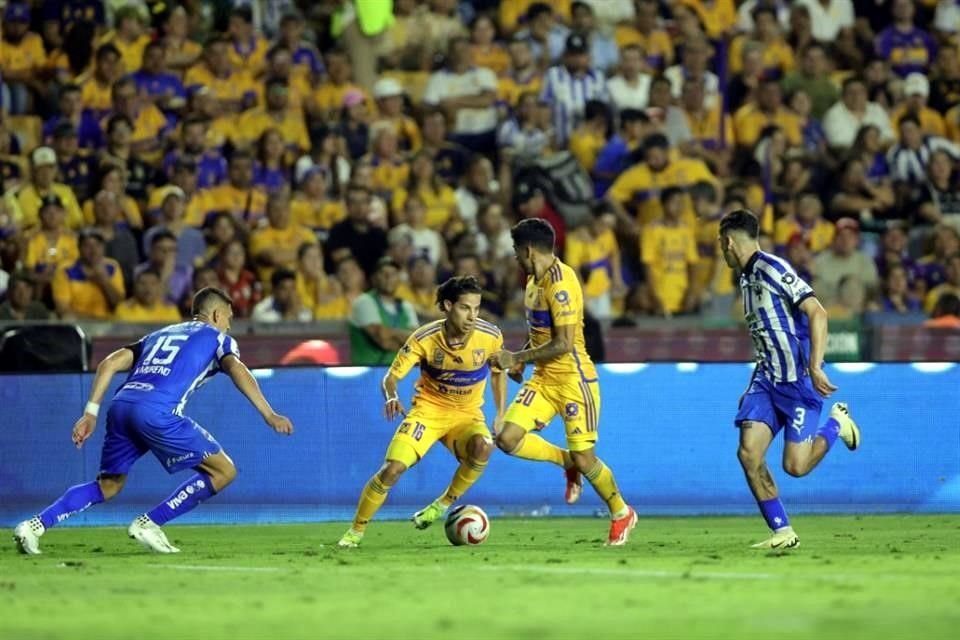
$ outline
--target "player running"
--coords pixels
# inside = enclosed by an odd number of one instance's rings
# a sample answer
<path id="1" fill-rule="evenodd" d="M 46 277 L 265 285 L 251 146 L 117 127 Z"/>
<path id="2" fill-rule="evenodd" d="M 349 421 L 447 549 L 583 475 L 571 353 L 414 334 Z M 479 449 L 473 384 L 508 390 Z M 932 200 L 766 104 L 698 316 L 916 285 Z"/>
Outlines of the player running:
<path id="1" fill-rule="evenodd" d="M 224 371 L 276 432 L 289 435 L 294 428 L 289 420 L 273 411 L 247 367 L 241 362 L 236 341 L 227 334 L 233 313 L 229 296 L 217 288 L 203 288 L 192 300 L 193 321 L 170 325 L 108 355 L 98 366 L 85 411 L 73 427 L 72 440 L 79 449 L 94 432 L 101 401 L 115 373 L 133 369 L 114 397 L 108 411 L 98 479 L 72 487 L 38 515 L 16 526 L 13 537 L 21 553 L 40 554 L 39 539 L 48 529 L 91 506 L 113 498 L 122 490 L 132 464 L 150 450 L 170 474 L 189 468 L 197 471 L 151 511 L 137 517 L 128 527 L 128 534 L 147 548 L 160 553 L 176 553 L 180 550 L 171 544 L 160 527 L 171 520 L 185 514 L 229 485 L 238 473 L 232 461 L 210 433 L 182 413 L 191 393 L 219 371 Z"/>
<path id="2" fill-rule="evenodd" d="M 412 335 L 398 353 L 382 383 L 386 418 L 391 421 L 401 414 L 404 418 L 388 446 L 383 466 L 368 482 L 362 491 L 352 526 L 339 541 L 339 547 L 358 547 L 368 523 L 385 501 L 388 493 L 405 471 L 417 463 L 439 439 L 460 462 L 450 484 L 442 495 L 411 518 L 418 529 L 425 529 L 442 516 L 482 475 L 493 449 L 491 435 L 481 410 L 488 371 L 488 356 L 503 348 L 502 334 L 496 326 L 479 318 L 482 288 L 473 276 L 450 278 L 438 288 L 437 304 L 446 317 L 424 325 Z M 420 376 L 415 388 L 411 411 L 407 414 L 397 395 L 397 385 L 415 365 L 420 365 Z M 496 407 L 495 432 L 503 419 L 506 401 L 506 375 L 502 372 L 491 372 L 493 394 Z"/>
<path id="3" fill-rule="evenodd" d="M 529 333 L 528 345 L 520 352 L 499 351 L 489 359 L 495 370 L 502 368 L 518 378 L 525 363 L 535 362 L 535 373 L 523 386 L 505 416 L 503 429 L 497 433 L 497 446 L 508 454 L 526 459 L 552 462 L 565 469 L 567 480 L 566 501 L 573 504 L 582 492 L 580 473 L 585 476 L 608 507 L 612 519 L 607 545 L 624 545 L 637 521 L 637 514 L 625 502 L 619 491 L 612 472 L 595 454 L 600 404 L 600 396 L 596 369 L 586 351 L 583 334 L 583 298 L 581 286 L 575 271 L 554 255 L 555 232 L 549 223 L 541 219 L 525 219 L 511 229 L 516 257 L 528 276 L 524 297 Z M 531 431 L 543 429 L 557 415 L 561 415 L 565 423 L 568 449 L 561 449 Z"/>
<path id="4" fill-rule="evenodd" d="M 859 447 L 860 430 L 851 418 L 846 404 L 838 402 L 833 405 L 828 419 L 821 427 L 817 426 L 823 403 L 820 396 L 827 397 L 837 390 L 822 369 L 828 333 L 827 314 L 810 287 L 786 261 L 760 250 L 758 242 L 759 224 L 757 218 L 747 210 L 736 210 L 724 216 L 720 223 L 719 243 L 727 264 L 740 272 L 740 286 L 746 320 L 755 347 L 757 364 L 748 388 L 741 398 L 735 423 L 740 429 L 738 457 L 758 506 L 773 534 L 770 538 L 751 546 L 761 549 L 793 548 L 799 546 L 799 539 L 791 526 L 774 481 L 765 462 L 766 451 L 779 431 L 785 430 L 783 469 L 792 476 L 801 477 L 811 472 L 823 458 L 838 436 L 851 451 Z"/>

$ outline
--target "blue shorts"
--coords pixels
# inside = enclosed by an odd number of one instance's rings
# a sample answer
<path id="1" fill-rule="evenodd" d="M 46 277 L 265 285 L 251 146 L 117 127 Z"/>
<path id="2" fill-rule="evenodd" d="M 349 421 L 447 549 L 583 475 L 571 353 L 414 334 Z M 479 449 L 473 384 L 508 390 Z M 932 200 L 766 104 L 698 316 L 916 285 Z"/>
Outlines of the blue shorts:
<path id="1" fill-rule="evenodd" d="M 107 414 L 106 434 L 101 454 L 100 473 L 111 475 L 126 475 L 133 464 L 148 451 L 152 452 L 167 471 L 171 474 L 187 468 L 193 468 L 202 462 L 205 457 L 219 453 L 223 449 L 212 435 L 191 419 L 173 414 L 167 409 L 145 404 L 122 402 L 112 402 Z"/>
<path id="2" fill-rule="evenodd" d="M 804 377 L 797 382 L 773 383 L 764 376 L 757 373 L 742 397 L 734 423 L 739 427 L 744 421 L 754 421 L 766 424 L 775 436 L 785 428 L 785 439 L 790 442 L 799 443 L 814 439 L 818 428 L 823 402 L 820 396 L 814 389 L 809 377 Z"/>

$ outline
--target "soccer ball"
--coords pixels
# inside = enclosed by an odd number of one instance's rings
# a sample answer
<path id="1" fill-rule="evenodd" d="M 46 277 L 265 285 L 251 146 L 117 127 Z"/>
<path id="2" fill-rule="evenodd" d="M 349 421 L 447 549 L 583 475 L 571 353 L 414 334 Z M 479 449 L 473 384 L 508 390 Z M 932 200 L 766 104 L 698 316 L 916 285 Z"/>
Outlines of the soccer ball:
<path id="1" fill-rule="evenodd" d="M 489 520 L 485 512 L 479 507 L 472 505 L 459 505 L 449 513 L 445 525 L 445 532 L 450 543 L 456 546 L 467 545 L 477 545 L 483 543 L 489 535 Z"/>

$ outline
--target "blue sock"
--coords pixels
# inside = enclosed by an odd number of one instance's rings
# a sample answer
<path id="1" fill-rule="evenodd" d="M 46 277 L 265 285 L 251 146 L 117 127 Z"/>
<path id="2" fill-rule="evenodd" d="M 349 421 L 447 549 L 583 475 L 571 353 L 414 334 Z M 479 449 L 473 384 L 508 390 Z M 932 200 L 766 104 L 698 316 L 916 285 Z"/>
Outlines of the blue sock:
<path id="1" fill-rule="evenodd" d="M 762 501 L 758 501 L 758 505 L 763 516 L 771 530 L 775 531 L 789 526 L 789 520 L 784 507 L 779 498 Z"/>
<path id="2" fill-rule="evenodd" d="M 71 487 L 53 503 L 41 512 L 38 516 L 44 527 L 48 529 L 65 520 L 76 513 L 80 512 L 93 505 L 104 501 L 104 497 L 98 481 L 93 481 Z"/>
<path id="3" fill-rule="evenodd" d="M 209 476 L 202 473 L 197 473 L 181 485 L 161 503 L 147 513 L 148 517 L 159 526 L 163 525 L 173 519 L 183 515 L 193 509 L 202 502 L 216 493 Z"/>
<path id="4" fill-rule="evenodd" d="M 841 426 L 837 420 L 831 417 L 821 426 L 816 435 L 824 438 L 827 446 L 827 450 L 829 450 L 837 438 L 839 434 Z"/>

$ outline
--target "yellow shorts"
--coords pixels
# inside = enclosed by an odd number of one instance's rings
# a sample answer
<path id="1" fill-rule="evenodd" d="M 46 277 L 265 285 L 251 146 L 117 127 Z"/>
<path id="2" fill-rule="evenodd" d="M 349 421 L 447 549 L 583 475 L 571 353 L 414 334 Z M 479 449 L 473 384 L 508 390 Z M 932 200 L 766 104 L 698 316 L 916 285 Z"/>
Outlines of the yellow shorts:
<path id="1" fill-rule="evenodd" d="M 516 424 L 528 432 L 545 428 L 555 416 L 560 415 L 564 421 L 568 446 L 570 451 L 583 451 L 595 446 L 598 439 L 597 427 L 599 418 L 600 402 L 599 386 L 597 382 L 572 381 L 568 383 L 559 383 L 534 377 L 525 383 L 509 407 L 505 416 L 505 422 Z"/>
<path id="2" fill-rule="evenodd" d="M 409 468 L 416 464 L 438 440 L 460 461 L 466 457 L 468 441 L 475 435 L 482 436 L 492 444 L 492 435 L 485 422 L 482 414 L 468 415 L 451 410 L 447 413 L 440 413 L 443 410 L 414 408 L 404 418 L 394 435 L 387 449 L 385 459 L 399 461 Z"/>

